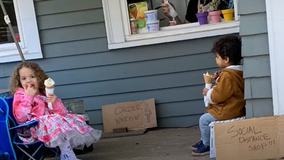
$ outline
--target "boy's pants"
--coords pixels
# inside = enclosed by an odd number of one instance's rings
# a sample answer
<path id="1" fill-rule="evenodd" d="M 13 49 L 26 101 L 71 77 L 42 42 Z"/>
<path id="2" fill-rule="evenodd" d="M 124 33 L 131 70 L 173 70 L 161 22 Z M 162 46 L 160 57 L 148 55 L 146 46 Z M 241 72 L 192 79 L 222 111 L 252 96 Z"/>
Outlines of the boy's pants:
<path id="1" fill-rule="evenodd" d="M 201 135 L 201 140 L 202 140 L 204 145 L 206 146 L 210 146 L 210 129 L 209 125 L 212 121 L 213 122 L 217 120 L 209 113 L 206 113 L 202 115 L 199 120 L 199 124 Z"/>

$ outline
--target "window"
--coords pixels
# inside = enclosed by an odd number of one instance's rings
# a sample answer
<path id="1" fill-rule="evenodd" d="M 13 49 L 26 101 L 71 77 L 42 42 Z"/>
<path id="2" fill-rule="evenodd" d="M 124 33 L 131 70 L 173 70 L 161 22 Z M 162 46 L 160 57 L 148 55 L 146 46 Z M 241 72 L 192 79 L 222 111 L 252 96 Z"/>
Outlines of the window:
<path id="1" fill-rule="evenodd" d="M 234 6 L 234 20 L 229 22 L 222 22 L 214 24 L 201 25 L 200 26 L 198 22 L 194 23 L 183 24 L 174 26 L 160 26 L 160 31 L 156 32 L 146 33 L 131 35 L 131 32 L 129 16 L 129 8 L 128 0 L 102 0 L 108 41 L 108 45 L 109 49 L 114 49 L 131 47 L 138 46 L 155 44 L 185 40 L 206 37 L 235 33 L 239 33 L 239 27 L 238 4 L 238 0 L 233 0 Z M 188 3 L 189 0 L 176 0 L 174 1 L 180 3 Z M 161 2 L 161 0 L 149 0 L 152 2 L 157 1 Z M 179 15 L 179 17 L 186 16 L 184 15 Z M 152 5 L 153 8 L 158 7 Z M 170 2 L 174 0 L 169 0 Z M 164 17 L 159 17 L 160 19 Z M 145 1 L 150 1 L 148 0 L 144 0 Z"/>
<path id="2" fill-rule="evenodd" d="M 40 44 L 37 24 L 33 0 L 3 0 L 3 3 L 9 16 L 12 25 L 18 41 L 24 55 L 25 59 L 35 59 L 42 58 L 42 53 Z M 10 30 L 4 20 L 4 15 L 2 9 L 0 9 L 0 63 L 10 62 L 15 61 L 20 61 L 21 59 L 15 44 L 11 36 Z"/>
<path id="3" fill-rule="evenodd" d="M 0 45 L 3 44 L 7 43 L 11 43 L 15 42 L 13 40 L 9 29 L 3 18 L 1 19 L 0 20 Z M 12 0 L 8 1 L 3 1 L 3 3 L 6 9 L 7 13 L 9 13 L 9 17 L 11 22 L 11 24 L 17 36 L 18 37 L 19 37 L 18 32 L 17 22 L 13 2 Z M 0 16 L 3 17 L 4 17 L 4 14 L 1 12 Z M 18 41 L 20 41 L 19 38 L 18 39 Z"/>

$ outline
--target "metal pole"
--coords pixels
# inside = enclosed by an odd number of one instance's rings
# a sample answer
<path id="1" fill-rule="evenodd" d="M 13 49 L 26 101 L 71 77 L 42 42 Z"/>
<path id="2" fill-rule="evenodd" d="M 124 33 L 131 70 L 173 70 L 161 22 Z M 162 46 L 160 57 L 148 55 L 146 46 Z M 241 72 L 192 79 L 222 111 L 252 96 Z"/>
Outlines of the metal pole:
<path id="1" fill-rule="evenodd" d="M 0 4 L 3 12 L 4 14 L 4 19 L 9 28 L 10 31 L 14 41 L 16 45 L 18 51 L 23 62 L 25 61 L 25 59 L 20 46 L 15 36 L 14 30 L 13 30 L 10 19 L 7 13 L 4 5 L 2 0 L 0 0 Z"/>

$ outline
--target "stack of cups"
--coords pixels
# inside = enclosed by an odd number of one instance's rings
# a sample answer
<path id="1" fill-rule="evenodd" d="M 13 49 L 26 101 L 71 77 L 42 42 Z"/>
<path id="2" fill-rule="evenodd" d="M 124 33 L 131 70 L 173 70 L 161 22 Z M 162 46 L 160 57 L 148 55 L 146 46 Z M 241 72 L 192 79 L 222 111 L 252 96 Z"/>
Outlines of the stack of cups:
<path id="1" fill-rule="evenodd" d="M 147 27 L 149 32 L 155 32 L 159 31 L 160 26 L 158 18 L 158 14 L 157 10 L 151 10 L 147 11 L 143 14 L 145 14 Z"/>

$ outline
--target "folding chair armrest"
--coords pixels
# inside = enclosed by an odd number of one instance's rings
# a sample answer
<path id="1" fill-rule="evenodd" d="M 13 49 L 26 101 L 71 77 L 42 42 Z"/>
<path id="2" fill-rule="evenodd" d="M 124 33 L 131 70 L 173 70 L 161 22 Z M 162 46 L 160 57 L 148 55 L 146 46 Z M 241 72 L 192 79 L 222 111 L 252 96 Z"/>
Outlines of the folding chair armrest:
<path id="1" fill-rule="evenodd" d="M 34 120 L 32 121 L 31 122 L 16 126 L 9 129 L 11 131 L 19 129 L 26 127 L 33 127 L 37 125 L 38 123 L 39 122 Z"/>

